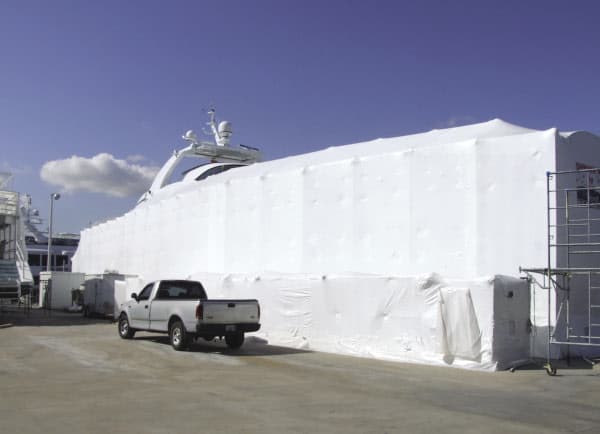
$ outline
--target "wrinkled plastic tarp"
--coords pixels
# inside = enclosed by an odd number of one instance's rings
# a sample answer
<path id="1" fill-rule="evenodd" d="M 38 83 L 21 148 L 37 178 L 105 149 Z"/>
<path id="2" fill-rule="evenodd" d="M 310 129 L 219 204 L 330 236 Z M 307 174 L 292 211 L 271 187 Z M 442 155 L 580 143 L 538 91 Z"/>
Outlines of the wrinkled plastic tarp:
<path id="1" fill-rule="evenodd" d="M 210 297 L 237 298 L 257 298 L 261 304 L 262 330 L 257 334 L 271 344 L 308 350 L 315 350 L 381 359 L 433 364 L 485 370 L 504 369 L 513 362 L 529 358 L 529 291 L 527 281 L 501 276 L 467 281 L 449 280 L 435 274 L 424 277 L 407 277 L 364 275 L 304 275 L 272 274 L 256 276 L 197 273 L 189 277 L 203 282 Z M 496 323 L 494 315 L 510 320 Z M 493 347 L 494 341 L 501 341 L 505 345 Z M 503 313 L 496 313 L 495 308 L 502 309 Z M 495 305 L 494 299 L 501 301 Z"/>

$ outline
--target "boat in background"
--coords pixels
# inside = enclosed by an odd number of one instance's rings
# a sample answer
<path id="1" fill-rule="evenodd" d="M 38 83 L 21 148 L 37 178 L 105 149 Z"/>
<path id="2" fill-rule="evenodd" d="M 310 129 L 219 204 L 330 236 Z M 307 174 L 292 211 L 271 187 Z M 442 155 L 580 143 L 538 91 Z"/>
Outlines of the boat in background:
<path id="1" fill-rule="evenodd" d="M 9 173 L 0 173 L 0 298 L 12 300 L 17 300 L 23 295 L 30 294 L 33 301 L 38 300 L 40 272 L 48 270 L 48 233 L 39 228 L 44 223 L 39 215 L 39 211 L 32 206 L 32 200 L 30 195 L 13 191 L 9 186 L 13 175 Z M 50 271 L 71 271 L 71 259 L 75 252 L 79 243 L 79 234 L 57 233 L 52 238 L 52 243 L 50 251 Z"/>

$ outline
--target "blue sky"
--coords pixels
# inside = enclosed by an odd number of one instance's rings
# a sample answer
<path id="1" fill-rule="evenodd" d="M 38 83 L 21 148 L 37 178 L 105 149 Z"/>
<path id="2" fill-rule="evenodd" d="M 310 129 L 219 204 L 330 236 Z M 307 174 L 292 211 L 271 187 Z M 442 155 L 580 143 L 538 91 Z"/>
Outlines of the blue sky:
<path id="1" fill-rule="evenodd" d="M 39 173 L 46 162 L 76 157 L 89 159 L 100 154 L 109 154 L 108 163 L 150 168 L 161 165 L 175 148 L 182 148 L 181 134 L 191 128 L 199 131 L 206 120 L 205 109 L 214 103 L 219 117 L 234 124 L 233 142 L 262 148 L 267 160 L 379 137 L 389 137 L 500 117 L 515 124 L 541 129 L 556 127 L 564 131 L 580 129 L 600 133 L 600 48 L 599 3 L 590 1 L 311 1 L 50 1 L 4 0 L 0 4 L 0 171 L 14 171 L 13 189 L 31 194 L 44 217 L 48 214 L 48 194 L 62 189 L 44 182 Z M 89 223 L 123 213 L 134 206 L 138 194 L 119 198 L 91 192 L 89 184 L 101 180 L 90 176 L 86 191 L 67 191 L 55 207 L 57 231 L 78 231 Z"/>

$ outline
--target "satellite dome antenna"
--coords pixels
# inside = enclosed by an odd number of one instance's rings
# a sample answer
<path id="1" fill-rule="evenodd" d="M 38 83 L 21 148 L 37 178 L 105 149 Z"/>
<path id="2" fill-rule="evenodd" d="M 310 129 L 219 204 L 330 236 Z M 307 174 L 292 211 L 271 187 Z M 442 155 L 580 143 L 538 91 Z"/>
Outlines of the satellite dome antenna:
<path id="1" fill-rule="evenodd" d="M 191 144 L 195 144 L 194 145 L 199 143 L 197 136 L 193 130 L 188 130 L 182 137 L 183 139 Z"/>

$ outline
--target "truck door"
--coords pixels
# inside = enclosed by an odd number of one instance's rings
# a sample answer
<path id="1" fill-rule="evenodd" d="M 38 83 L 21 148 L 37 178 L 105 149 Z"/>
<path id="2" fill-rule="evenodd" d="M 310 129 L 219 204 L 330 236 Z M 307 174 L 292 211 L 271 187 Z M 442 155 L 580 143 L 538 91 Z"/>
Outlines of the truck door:
<path id="1" fill-rule="evenodd" d="M 161 281 L 157 289 L 156 294 L 152 302 L 150 320 L 150 329 L 157 331 L 168 331 L 168 322 L 169 316 L 173 310 L 173 304 L 169 301 L 177 301 L 172 296 L 172 292 L 168 281 Z"/>
<path id="2" fill-rule="evenodd" d="M 132 328 L 136 328 L 145 329 L 149 328 L 150 298 L 154 284 L 154 283 L 148 285 L 142 290 L 138 296 L 137 303 L 132 303 L 129 312 L 129 316 Z"/>

